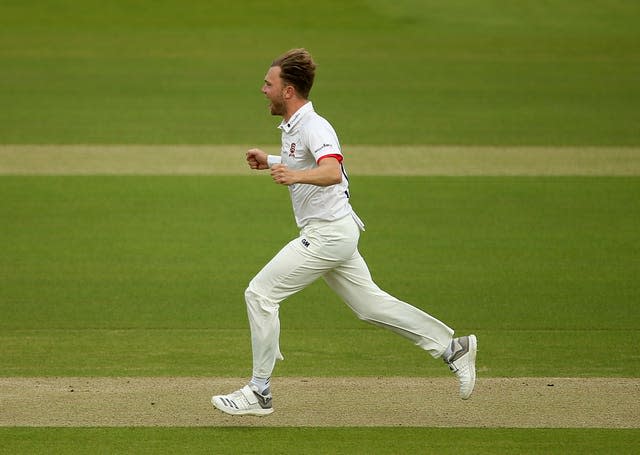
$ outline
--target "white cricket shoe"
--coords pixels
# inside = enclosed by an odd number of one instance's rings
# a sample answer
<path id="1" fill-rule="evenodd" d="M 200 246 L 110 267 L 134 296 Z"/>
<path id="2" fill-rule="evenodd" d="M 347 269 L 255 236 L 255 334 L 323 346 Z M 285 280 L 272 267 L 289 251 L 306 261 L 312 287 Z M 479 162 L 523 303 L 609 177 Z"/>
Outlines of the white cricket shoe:
<path id="1" fill-rule="evenodd" d="M 476 380 L 476 370 L 475 366 L 477 350 L 477 339 L 475 335 L 463 336 L 452 341 L 453 353 L 449 358 L 443 360 L 448 364 L 451 371 L 455 373 L 460 382 L 460 397 L 464 400 L 470 398 L 474 388 Z"/>
<path id="2" fill-rule="evenodd" d="M 235 415 L 248 415 L 263 416 L 273 413 L 272 402 L 272 395 L 269 393 L 263 395 L 258 392 L 256 387 L 250 384 L 245 386 L 239 390 L 227 395 L 212 396 L 211 403 L 218 409 L 228 414 Z"/>

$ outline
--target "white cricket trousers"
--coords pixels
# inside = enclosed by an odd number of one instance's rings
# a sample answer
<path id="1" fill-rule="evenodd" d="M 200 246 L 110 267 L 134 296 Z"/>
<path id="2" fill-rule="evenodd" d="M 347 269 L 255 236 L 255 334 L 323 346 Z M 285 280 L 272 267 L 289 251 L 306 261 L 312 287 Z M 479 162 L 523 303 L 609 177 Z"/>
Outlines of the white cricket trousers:
<path id="1" fill-rule="evenodd" d="M 252 343 L 254 377 L 268 378 L 272 374 L 276 360 L 283 360 L 279 347 L 279 334 L 280 330 L 279 303 L 314 282 L 317 278 L 322 277 L 327 284 L 353 311 L 359 319 L 391 330 L 407 338 L 436 358 L 441 356 L 451 341 L 454 331 L 443 323 L 419 309 L 392 296 L 379 288 L 373 281 L 367 266 L 357 249 L 360 230 L 353 217 L 349 215 L 336 221 L 312 221 L 300 231 L 300 236 L 287 244 L 251 281 L 245 293 Z"/>

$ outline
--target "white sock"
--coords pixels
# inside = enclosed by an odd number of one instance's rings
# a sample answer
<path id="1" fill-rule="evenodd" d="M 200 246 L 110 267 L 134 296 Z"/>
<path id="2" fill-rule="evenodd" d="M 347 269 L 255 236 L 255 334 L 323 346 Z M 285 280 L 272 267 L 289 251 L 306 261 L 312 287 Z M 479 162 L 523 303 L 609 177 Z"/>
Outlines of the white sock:
<path id="1" fill-rule="evenodd" d="M 260 378 L 253 376 L 250 382 L 250 384 L 251 384 L 257 387 L 259 393 L 263 395 L 267 393 L 270 386 L 270 377 L 268 378 Z"/>
<path id="2" fill-rule="evenodd" d="M 443 359 L 447 362 L 449 362 L 451 358 L 452 359 L 456 352 L 463 348 L 462 347 L 459 342 L 457 338 L 456 338 L 452 340 L 452 341 L 445 351 L 443 355 Z"/>

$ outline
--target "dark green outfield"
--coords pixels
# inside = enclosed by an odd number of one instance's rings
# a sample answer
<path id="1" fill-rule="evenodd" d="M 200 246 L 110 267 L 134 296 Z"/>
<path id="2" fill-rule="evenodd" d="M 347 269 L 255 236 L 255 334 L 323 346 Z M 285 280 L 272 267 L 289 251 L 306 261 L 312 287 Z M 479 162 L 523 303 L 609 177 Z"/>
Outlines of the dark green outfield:
<path id="1" fill-rule="evenodd" d="M 270 118 L 259 88 L 270 59 L 294 45 L 310 48 L 320 65 L 312 98 L 318 110 L 333 122 L 344 144 L 587 145 L 640 146 L 640 3 L 635 0 L 461 1 L 408 0 L 298 1 L 116 0 L 9 0 L 0 2 L 0 144 L 269 144 L 277 142 L 276 119 Z M 241 293 L 251 277 L 295 231 L 285 191 L 259 178 L 5 177 L 0 177 L 0 375 L 248 375 L 249 341 Z M 353 178 L 354 204 L 369 226 L 360 246 L 378 282 L 394 294 L 424 308 L 462 331 L 474 330 L 481 337 L 479 365 L 484 376 L 638 376 L 640 359 L 631 347 L 639 345 L 639 178 Z M 640 440 L 638 430 L 338 428 L 205 429 L 159 428 L 124 429 L 0 428 L 0 453 L 633 453 Z M 278 366 L 279 375 L 444 375 L 444 368 L 398 337 L 357 321 L 320 283 L 284 304 L 282 344 L 287 360 Z"/>
<path id="2" fill-rule="evenodd" d="M 263 1 L 151 0 L 81 1 L 68 0 L 14 1 L 0 2 L 0 143 L 116 143 L 120 144 L 273 143 L 278 139 L 259 88 L 271 60 L 290 47 L 305 46 L 313 52 L 320 66 L 312 97 L 318 109 L 334 123 L 344 144 L 593 145 L 640 145 L 640 2 L 633 0 L 550 0 L 546 1 L 460 0 L 453 2 L 430 0 L 279 1 L 275 4 Z"/>
<path id="3" fill-rule="evenodd" d="M 284 243 L 296 235 L 286 189 L 260 177 L 18 177 L 0 177 L 0 265 L 2 318 L 0 322 L 0 362 L 4 376 L 74 376 L 167 375 L 246 376 L 250 370 L 250 351 L 243 292 L 249 280 Z M 638 376 L 640 360 L 635 350 L 615 348 L 640 344 L 638 297 L 640 293 L 640 178 L 570 177 L 527 178 L 495 177 L 353 177 L 353 204 L 368 225 L 360 247 L 379 286 L 424 309 L 462 332 L 473 331 L 480 335 L 482 352 L 479 368 L 485 376 Z M 397 375 L 446 375 L 447 370 L 399 337 L 359 321 L 321 282 L 282 304 L 282 348 L 288 360 L 278 365 L 278 376 Z"/>
<path id="4" fill-rule="evenodd" d="M 484 454 L 614 454 L 634 454 L 640 439 L 640 430 L 570 429 L 487 429 L 375 428 L 138 428 L 95 428 L 73 429 L 24 428 L 16 429 L 0 428 L 0 442 L 8 443 L 12 454 L 143 453 L 236 454 L 350 454 L 436 454 L 440 455 L 465 453 Z"/>

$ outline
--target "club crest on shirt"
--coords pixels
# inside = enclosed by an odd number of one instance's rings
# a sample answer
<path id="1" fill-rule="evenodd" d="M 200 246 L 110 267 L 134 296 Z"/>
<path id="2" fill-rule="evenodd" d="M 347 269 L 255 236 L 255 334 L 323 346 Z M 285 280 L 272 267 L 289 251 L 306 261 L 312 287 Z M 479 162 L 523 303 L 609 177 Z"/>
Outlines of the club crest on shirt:
<path id="1" fill-rule="evenodd" d="M 296 147 L 296 143 L 294 142 L 290 144 L 289 157 L 294 157 L 295 155 Z"/>

